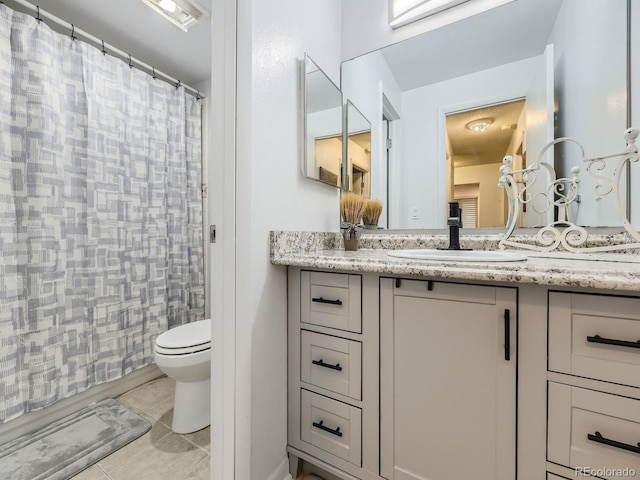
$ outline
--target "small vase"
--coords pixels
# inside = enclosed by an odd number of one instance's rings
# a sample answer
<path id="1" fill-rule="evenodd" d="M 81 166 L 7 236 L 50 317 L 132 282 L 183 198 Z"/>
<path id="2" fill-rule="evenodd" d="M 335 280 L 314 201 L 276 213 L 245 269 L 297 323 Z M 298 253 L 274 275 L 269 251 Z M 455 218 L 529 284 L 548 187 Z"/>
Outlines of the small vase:
<path id="1" fill-rule="evenodd" d="M 378 225 L 376 224 L 364 224 L 364 229 L 367 230 L 376 230 L 378 229 Z"/>
<path id="2" fill-rule="evenodd" d="M 358 241 L 356 233 L 348 230 L 344 232 L 343 231 L 344 247 L 346 251 L 358 251 Z"/>

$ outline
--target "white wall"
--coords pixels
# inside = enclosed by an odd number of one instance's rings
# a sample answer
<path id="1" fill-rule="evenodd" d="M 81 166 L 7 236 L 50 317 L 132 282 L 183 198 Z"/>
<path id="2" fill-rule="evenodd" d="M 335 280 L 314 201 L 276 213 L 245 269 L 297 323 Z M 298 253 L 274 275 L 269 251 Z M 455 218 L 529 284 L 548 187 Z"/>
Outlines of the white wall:
<path id="1" fill-rule="evenodd" d="M 236 480 L 260 480 L 269 478 L 286 460 L 287 350 L 286 269 L 269 263 L 269 231 L 275 229 L 325 231 L 339 231 L 338 189 L 301 177 L 299 166 L 298 89 L 298 60 L 307 52 L 335 83 L 339 83 L 341 32 L 341 0 L 249 0 L 238 3 L 237 129 L 236 288 Z"/>
<path id="2" fill-rule="evenodd" d="M 557 108 L 556 137 L 569 136 L 583 143 L 587 156 L 598 156 L 622 151 L 624 147 L 623 133 L 626 127 L 626 29 L 620 27 L 626 24 L 626 2 L 620 0 L 604 2 L 577 0 L 564 0 L 549 41 L 554 44 L 555 60 L 555 93 Z M 620 221 L 613 214 L 614 210 L 612 197 L 599 198 L 593 193 L 594 180 L 586 173 L 577 149 L 561 146 L 556 151 L 555 161 L 557 177 L 571 177 L 571 166 L 581 166 L 581 183 L 580 187 L 582 202 L 579 206 L 576 221 L 579 225 L 596 226 L 621 225 Z M 605 172 L 612 172 L 615 167 L 612 161 Z"/>
<path id="3" fill-rule="evenodd" d="M 446 208 L 446 172 L 444 126 L 444 115 L 454 111 L 510 99 L 521 98 L 525 96 L 532 80 L 537 57 L 528 59 L 405 92 L 402 96 L 403 128 L 402 146 L 404 159 L 406 165 L 404 182 L 408 205 L 399 228 L 444 228 Z M 414 207 L 418 208 L 418 219 L 412 219 L 411 214 Z"/>

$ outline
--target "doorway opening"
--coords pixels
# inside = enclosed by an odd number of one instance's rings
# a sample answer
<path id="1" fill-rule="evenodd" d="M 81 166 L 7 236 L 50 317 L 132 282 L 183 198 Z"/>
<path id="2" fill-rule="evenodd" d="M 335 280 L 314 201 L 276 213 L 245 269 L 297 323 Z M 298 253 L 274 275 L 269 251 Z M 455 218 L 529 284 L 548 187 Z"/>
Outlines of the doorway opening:
<path id="1" fill-rule="evenodd" d="M 463 219 L 463 228 L 500 228 L 506 225 L 509 213 L 506 193 L 498 185 L 503 158 L 507 155 L 513 156 L 512 170 L 526 168 L 526 143 L 525 138 L 526 106 L 524 98 L 518 100 L 483 106 L 446 115 L 447 202 L 457 201 L 461 204 L 466 224 Z"/>

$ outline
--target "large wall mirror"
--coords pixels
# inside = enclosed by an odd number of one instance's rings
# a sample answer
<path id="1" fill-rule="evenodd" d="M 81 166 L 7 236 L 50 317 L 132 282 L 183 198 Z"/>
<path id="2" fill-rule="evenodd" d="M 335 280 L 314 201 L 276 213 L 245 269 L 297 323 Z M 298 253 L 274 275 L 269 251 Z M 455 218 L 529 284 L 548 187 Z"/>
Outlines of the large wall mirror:
<path id="1" fill-rule="evenodd" d="M 486 228 L 505 227 L 507 216 L 507 195 L 497 186 L 504 155 L 512 155 L 515 169 L 536 163 L 544 145 L 556 137 L 569 136 L 583 143 L 588 156 L 604 155 L 624 149 L 623 130 L 628 127 L 628 0 L 519 0 L 342 63 L 342 91 L 371 122 L 371 197 L 382 201 L 387 212 L 380 222 L 391 229 L 445 228 L 447 201 L 461 201 L 467 227 Z M 571 213 L 575 223 L 585 226 L 618 226 L 611 198 L 598 198 L 593 191 L 593 180 L 581 168 L 580 201 Z M 570 176 L 571 168 L 580 162 L 576 151 L 552 148 L 541 158 L 554 167 L 558 177 Z M 554 211 L 541 212 L 530 205 L 522 214 L 522 227 L 541 226 L 554 219 Z M 544 181 L 535 188 L 545 189 Z"/>
<path id="2" fill-rule="evenodd" d="M 302 175 L 339 188 L 342 184 L 343 126 L 343 101 L 341 91 L 317 65 L 312 59 L 305 55 L 300 65 L 301 92 L 301 123 L 303 127 L 303 147 L 301 167 Z"/>

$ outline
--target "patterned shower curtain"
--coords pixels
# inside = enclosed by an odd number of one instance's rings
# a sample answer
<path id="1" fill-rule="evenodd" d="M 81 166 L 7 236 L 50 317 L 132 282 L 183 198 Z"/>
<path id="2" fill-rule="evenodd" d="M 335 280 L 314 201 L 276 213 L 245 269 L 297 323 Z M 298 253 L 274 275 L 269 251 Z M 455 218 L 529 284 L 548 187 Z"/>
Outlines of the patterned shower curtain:
<path id="1" fill-rule="evenodd" d="M 154 337 L 171 327 L 204 317 L 204 290 L 201 182 L 201 103 L 177 87 L 164 83 L 87 44 L 55 32 L 31 16 L 13 11 L 2 3 L 0 7 L 0 423 L 131 372 L 152 362 Z"/>

